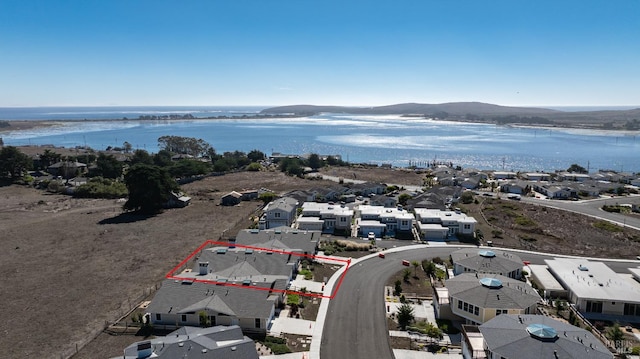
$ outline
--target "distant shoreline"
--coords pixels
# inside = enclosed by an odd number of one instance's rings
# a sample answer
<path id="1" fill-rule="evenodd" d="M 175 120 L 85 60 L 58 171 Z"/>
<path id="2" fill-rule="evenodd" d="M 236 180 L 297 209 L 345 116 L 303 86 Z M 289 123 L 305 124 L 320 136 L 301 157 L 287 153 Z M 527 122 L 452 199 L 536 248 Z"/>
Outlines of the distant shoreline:
<path id="1" fill-rule="evenodd" d="M 259 119 L 300 118 L 308 116 L 301 114 L 287 114 L 285 115 L 268 115 L 201 117 L 186 118 L 182 117 L 171 118 L 165 117 L 149 119 L 145 118 L 96 119 L 76 119 L 26 120 L 0 120 L 0 136 L 4 133 L 22 131 L 33 130 L 66 125 L 73 123 L 102 122 L 143 122 L 166 121 L 200 121 L 223 120 L 244 120 Z M 628 130 L 620 128 L 609 128 L 603 127 L 601 123 L 595 124 L 578 123 L 573 125 L 566 123 L 543 124 L 527 123 L 518 123 L 498 124 L 492 121 L 475 120 L 452 118 L 434 119 L 436 121 L 456 123 L 460 123 L 483 124 L 507 127 L 538 128 L 543 130 L 560 129 L 570 129 L 600 131 L 610 133 L 618 132 L 623 133 L 640 133 L 640 130 Z M 408 121 L 417 117 L 398 114 L 400 116 L 407 118 Z"/>

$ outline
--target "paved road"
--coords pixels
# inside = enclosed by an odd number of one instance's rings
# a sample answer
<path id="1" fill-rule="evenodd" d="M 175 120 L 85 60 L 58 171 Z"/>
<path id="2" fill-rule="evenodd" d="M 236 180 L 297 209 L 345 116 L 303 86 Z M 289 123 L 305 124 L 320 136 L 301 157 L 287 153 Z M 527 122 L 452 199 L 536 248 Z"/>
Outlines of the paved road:
<path id="1" fill-rule="evenodd" d="M 348 272 L 335 298 L 331 300 L 324 326 L 320 355 L 322 359 L 348 358 L 352 359 L 363 358 L 395 358 L 390 347 L 384 304 L 383 288 L 390 275 L 404 268 L 401 264 L 402 259 L 420 261 L 428 257 L 446 256 L 452 251 L 461 247 L 444 247 L 430 248 L 425 246 L 424 249 L 412 250 L 405 252 L 387 254 L 385 259 L 375 257 L 354 265 Z"/>
<path id="2" fill-rule="evenodd" d="M 389 342 L 384 304 L 383 287 L 390 276 L 403 268 L 401 260 L 417 261 L 438 256 L 444 258 L 448 257 L 452 251 L 463 248 L 459 246 L 433 247 L 426 246 L 420 249 L 412 249 L 404 252 L 388 253 L 385 259 L 375 257 L 356 264 L 348 271 L 335 298 L 331 300 L 325 322 L 321 345 L 320 355 L 321 359 L 348 358 L 356 359 L 375 358 L 394 358 Z M 544 259 L 553 258 L 552 254 L 517 252 L 521 258 L 535 264 L 544 264 Z M 607 263 L 615 272 L 628 273 L 627 268 L 639 266 L 640 261 L 611 261 Z"/>

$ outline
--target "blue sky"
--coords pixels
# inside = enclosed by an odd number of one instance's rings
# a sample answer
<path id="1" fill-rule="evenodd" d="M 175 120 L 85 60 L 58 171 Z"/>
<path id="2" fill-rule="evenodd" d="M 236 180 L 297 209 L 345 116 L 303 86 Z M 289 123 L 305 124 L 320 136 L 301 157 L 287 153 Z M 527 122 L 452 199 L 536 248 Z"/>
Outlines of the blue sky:
<path id="1" fill-rule="evenodd" d="M 298 104 L 379 105 L 407 102 L 434 103 L 461 101 L 477 101 L 508 105 L 640 105 L 640 0 L 595 1 L 451 0 L 388 1 L 230 0 L 151 0 L 97 1 L 1 0 L 0 5 L 0 106 L 209 105 L 275 105 Z"/>

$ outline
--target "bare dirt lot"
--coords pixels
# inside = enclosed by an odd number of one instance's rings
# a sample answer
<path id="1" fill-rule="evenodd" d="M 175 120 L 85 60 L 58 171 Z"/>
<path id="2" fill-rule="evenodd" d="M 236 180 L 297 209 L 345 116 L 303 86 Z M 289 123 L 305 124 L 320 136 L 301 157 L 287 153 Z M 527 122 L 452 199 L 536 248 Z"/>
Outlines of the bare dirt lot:
<path id="1" fill-rule="evenodd" d="M 192 197 L 192 204 L 185 208 L 168 210 L 154 217 L 121 216 L 122 201 L 76 199 L 19 186 L 0 187 L 0 269 L 3 273 L 0 335 L 0 347 L 5 349 L 2 356 L 11 358 L 44 357 L 59 358 L 68 356 L 103 329 L 106 321 L 114 321 L 159 283 L 167 272 L 207 239 L 218 239 L 224 231 L 231 233 L 248 226 L 251 214 L 260 206 L 260 202 L 245 202 L 233 207 L 219 206 L 220 197 L 228 191 L 264 187 L 279 192 L 310 186 L 308 181 L 273 172 L 243 172 L 205 179 L 181 187 Z M 120 355 L 125 345 L 141 338 L 112 338 L 119 344 L 111 346 L 111 341 L 93 348 L 87 346 L 88 354 L 77 357 L 105 358 Z"/>

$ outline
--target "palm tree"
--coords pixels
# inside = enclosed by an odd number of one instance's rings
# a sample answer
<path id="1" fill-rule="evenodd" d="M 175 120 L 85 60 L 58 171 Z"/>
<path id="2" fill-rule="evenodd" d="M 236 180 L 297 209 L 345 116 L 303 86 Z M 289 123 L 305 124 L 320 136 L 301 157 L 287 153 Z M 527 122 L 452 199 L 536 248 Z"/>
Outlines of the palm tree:
<path id="1" fill-rule="evenodd" d="M 414 277 L 418 278 L 417 277 L 417 269 L 420 265 L 420 262 L 416 261 L 412 261 L 411 263 L 414 268 Z"/>

